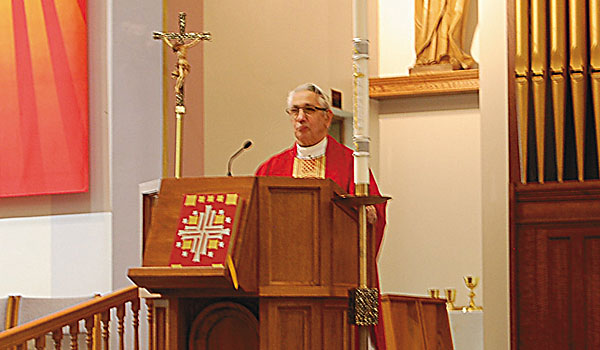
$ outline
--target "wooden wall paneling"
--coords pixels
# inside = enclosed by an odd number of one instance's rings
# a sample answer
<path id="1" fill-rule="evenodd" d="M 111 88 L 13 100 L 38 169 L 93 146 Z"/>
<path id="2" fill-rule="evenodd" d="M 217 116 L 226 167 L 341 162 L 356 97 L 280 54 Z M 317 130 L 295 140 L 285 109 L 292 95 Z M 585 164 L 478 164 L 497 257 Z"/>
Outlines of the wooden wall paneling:
<path id="1" fill-rule="evenodd" d="M 358 261 L 354 258 L 359 255 L 352 253 L 357 251 L 359 246 L 359 241 L 358 224 L 354 216 L 349 213 L 345 207 L 334 204 L 332 209 L 333 213 L 331 257 L 330 265 L 332 280 L 332 286 L 344 289 L 356 288 L 358 281 Z"/>
<path id="2" fill-rule="evenodd" d="M 167 331 L 168 327 L 167 318 L 167 300 L 156 300 L 153 304 L 153 324 L 149 326 L 153 327 L 153 348 L 150 350 L 167 350 Z"/>
<path id="3" fill-rule="evenodd" d="M 600 285 L 600 231 L 600 182 L 588 182 L 583 184 L 566 183 L 560 186 L 552 185 L 517 185 L 514 199 L 515 215 L 514 246 L 515 250 L 511 266 L 514 284 L 511 309 L 517 314 L 512 318 L 516 330 L 515 339 L 516 349 L 596 349 L 600 343 L 600 304 L 594 297 Z"/>
<path id="4" fill-rule="evenodd" d="M 529 224 L 572 223 L 600 222 L 600 181 L 588 181 L 583 183 L 577 182 L 567 182 L 560 184 L 529 184 L 525 185 L 517 184 L 515 188 L 515 220 L 517 224 Z"/>
<path id="5" fill-rule="evenodd" d="M 600 330 L 600 298 L 597 297 L 598 291 L 600 291 L 600 233 L 597 229 L 595 232 L 591 232 L 584 237 L 583 250 L 583 256 L 584 278 L 583 283 L 585 287 L 584 297 L 584 314 L 582 318 L 584 323 L 584 327 L 585 333 L 584 338 L 585 340 L 584 349 L 600 349 L 600 333 L 597 331 Z"/>
<path id="6" fill-rule="evenodd" d="M 268 350 L 269 342 L 269 310 L 266 299 L 263 299 L 259 304 L 258 315 L 259 323 L 260 321 L 259 328 L 259 350 Z"/>
<path id="7" fill-rule="evenodd" d="M 445 303 L 424 303 L 420 303 L 422 319 L 424 327 L 424 331 L 425 343 L 428 349 L 453 349 L 452 337 L 450 332 L 449 321 Z"/>
<path id="8" fill-rule="evenodd" d="M 151 193 L 144 193 L 142 196 L 142 249 L 142 255 L 144 254 L 146 243 L 149 233 L 152 214 L 155 208 L 158 201 L 158 192 L 153 192 Z"/>
<path id="9" fill-rule="evenodd" d="M 267 298 L 263 298 L 259 304 L 259 319 L 260 323 L 259 330 L 259 350 L 268 350 L 271 339 L 268 337 L 271 332 L 269 328 L 271 323 L 272 323 L 271 318 L 270 311 Z"/>
<path id="10" fill-rule="evenodd" d="M 536 341 L 533 345 L 534 347 L 541 346 L 547 348 L 550 346 L 547 336 L 553 325 L 549 313 L 547 306 L 549 305 L 549 280 L 550 276 L 549 267 L 549 256 L 547 231 L 538 227 L 533 230 L 535 245 L 531 248 L 535 250 L 536 261 L 534 261 L 535 273 L 533 281 L 536 300 L 534 313 L 536 322 L 535 327 L 533 331 L 537 333 Z"/>
<path id="11" fill-rule="evenodd" d="M 594 347 L 586 347 L 586 343 L 597 343 L 597 339 L 600 339 L 600 328 L 598 324 L 594 325 L 593 318 L 588 320 L 593 304 L 589 304 L 586 295 L 593 293 L 597 293 L 597 290 L 591 289 L 600 284 L 600 275 L 595 274 L 589 270 L 594 268 L 590 263 L 598 260 L 600 251 L 594 251 L 594 243 L 600 236 L 600 226 L 596 225 L 578 225 L 569 228 L 568 232 L 571 243 L 571 248 L 570 265 L 568 271 L 568 286 L 570 295 L 568 300 L 571 311 L 569 320 L 567 320 L 570 331 L 569 345 L 577 349 L 593 349 Z"/>
<path id="12" fill-rule="evenodd" d="M 397 303 L 393 303 L 384 295 L 382 305 L 383 312 L 386 316 L 384 319 L 384 325 L 386 336 L 386 340 L 387 348 L 394 349 L 404 349 L 425 350 L 425 339 L 421 325 L 421 318 L 420 311 L 416 303 L 403 302 Z M 396 326 L 403 325 L 400 327 Z"/>
<path id="13" fill-rule="evenodd" d="M 568 301 L 571 307 L 570 322 L 571 337 L 569 345 L 577 349 L 586 349 L 585 345 L 586 327 L 585 319 L 586 309 L 585 301 L 586 287 L 584 274 L 585 268 L 584 251 L 585 237 L 595 228 L 586 225 L 569 228 L 569 239 L 571 244 L 569 269 L 565 273 L 569 275 L 565 279 L 569 284 L 569 291 L 570 293 Z M 600 337 L 600 328 L 596 328 L 595 331 Z M 596 227 L 596 232 L 599 233 Z"/>
<path id="14" fill-rule="evenodd" d="M 354 288 L 358 285 L 359 279 L 359 246 L 358 242 L 359 238 L 358 213 L 356 209 L 347 207 L 334 200 L 332 216 L 332 245 L 330 249 L 332 255 L 329 264 L 331 270 L 332 278 L 331 284 L 338 295 L 347 295 L 347 289 Z M 373 225 L 368 225 L 368 249 L 367 253 L 368 267 L 368 279 L 367 283 L 370 288 L 378 288 L 377 254 L 376 243 L 376 239 Z M 336 188 L 333 189 L 334 196 L 344 194 Z"/>
<path id="15" fill-rule="evenodd" d="M 382 307 L 385 314 L 384 325 L 386 336 L 386 345 L 388 349 L 441 350 L 453 350 L 453 345 L 445 300 L 399 295 L 386 294 L 382 298 Z"/>
<path id="16" fill-rule="evenodd" d="M 331 296 L 337 293 L 331 288 L 335 277 L 332 272 L 331 266 L 334 258 L 333 245 L 334 245 L 333 236 L 335 232 L 333 206 L 334 208 L 333 197 L 333 189 L 336 185 L 329 179 L 326 186 L 322 186 L 319 192 L 319 211 L 317 215 L 319 216 L 319 232 L 316 244 L 320 247 L 319 256 L 319 268 L 320 280 L 319 285 L 323 287 L 325 292 L 324 295 Z M 348 295 L 344 289 L 344 295 Z M 351 220 L 351 218 L 346 219 Z"/>
<path id="17" fill-rule="evenodd" d="M 339 298 L 337 299 L 328 299 L 324 300 L 321 312 L 322 326 L 322 342 L 318 349 L 329 350 L 339 349 L 348 350 L 355 350 L 355 327 L 349 324 L 348 319 L 348 304 L 347 299 Z"/>
<path id="18" fill-rule="evenodd" d="M 288 349 L 306 350 L 319 348 L 320 330 L 321 321 L 319 315 L 316 302 L 304 299 L 292 298 L 264 298 L 261 303 L 261 323 L 266 322 L 266 329 L 261 329 L 261 350 Z M 264 314 L 267 320 L 262 319 Z"/>
<path id="19" fill-rule="evenodd" d="M 292 186 L 287 178 L 268 178 L 269 181 L 259 182 L 259 197 L 261 201 L 259 216 L 260 225 L 259 230 L 259 249 L 260 259 L 259 284 L 262 295 L 298 295 L 303 292 L 316 293 L 316 288 L 323 285 L 321 254 L 321 244 L 327 244 L 326 235 L 324 228 L 325 217 L 321 207 L 322 194 L 319 185 L 321 181 L 305 179 L 300 181 L 296 180 Z M 295 215 L 288 215 L 291 211 Z"/>
<path id="20" fill-rule="evenodd" d="M 267 232 L 266 242 L 269 250 L 268 254 L 270 263 L 279 266 L 269 270 L 269 284 L 290 284 L 313 285 L 319 284 L 320 280 L 319 272 L 319 253 L 318 246 L 319 228 L 318 223 L 311 219 L 318 216 L 319 205 L 318 200 L 318 193 L 310 189 L 303 191 L 293 190 L 294 194 L 290 197 L 290 191 L 283 188 L 270 188 L 268 198 L 264 200 L 270 212 L 270 224 L 261 228 Z M 286 217 L 285 212 L 292 210 L 296 215 Z M 294 230 L 293 234 L 284 235 L 283 231 Z"/>
<path id="21" fill-rule="evenodd" d="M 242 222 L 238 228 L 238 233 L 244 234 L 238 234 L 236 239 L 233 256 L 234 265 L 237 270 L 238 279 L 240 288 L 249 293 L 258 293 L 258 272 L 257 263 L 259 255 L 258 250 L 258 237 L 259 223 L 258 214 L 260 203 L 258 203 L 258 186 L 254 186 L 252 192 L 250 199 L 244 201 L 243 206 L 246 207 L 241 211 L 247 213 L 246 220 Z"/>
<path id="22" fill-rule="evenodd" d="M 515 183 L 511 180 L 509 186 L 509 272 L 510 284 L 509 288 L 510 302 L 510 318 L 510 343 L 511 349 L 518 349 L 518 335 L 519 313 L 518 302 L 516 301 L 518 293 L 518 278 L 517 269 L 518 263 L 517 261 L 519 249 L 517 237 L 516 210 L 516 202 Z M 511 178 L 512 180 L 512 170 L 511 172 Z"/>
<path id="23" fill-rule="evenodd" d="M 557 205 L 555 203 L 549 202 L 539 205 L 532 203 L 520 203 L 518 210 L 518 220 L 522 220 L 523 222 L 544 224 L 547 223 L 562 223 L 569 222 L 573 223 L 589 221 L 600 213 L 600 202 L 596 203 L 585 200 L 575 200 L 564 201 Z"/>
<path id="24" fill-rule="evenodd" d="M 167 299 L 168 303 L 166 317 L 166 349 L 183 349 L 187 345 L 186 343 L 187 335 L 182 327 L 183 323 L 183 318 L 179 316 L 180 311 L 179 304 L 180 298 L 171 297 Z"/>
<path id="25" fill-rule="evenodd" d="M 355 328 L 348 323 L 347 298 L 341 297 L 328 297 L 317 299 L 287 297 L 285 298 L 262 298 L 260 306 L 260 318 L 262 326 L 260 330 L 261 350 L 296 349 L 300 350 L 307 349 L 332 350 L 355 350 Z"/>
<path id="26" fill-rule="evenodd" d="M 538 301 L 535 284 L 537 279 L 536 265 L 537 256 L 535 234 L 535 229 L 530 227 L 525 227 L 518 230 L 516 249 L 518 252 L 518 259 L 516 264 L 519 270 L 516 279 L 517 311 L 516 319 L 517 327 L 520 333 L 518 340 L 518 349 L 532 349 L 535 345 L 539 343 L 540 334 L 538 321 L 539 317 L 535 314 L 538 309 L 537 305 Z"/>
<path id="27" fill-rule="evenodd" d="M 545 289 L 546 293 L 540 296 L 544 298 L 540 300 L 540 309 L 542 313 L 542 320 L 545 321 L 547 335 L 553 334 L 552 341 L 547 345 L 549 349 L 567 349 L 572 338 L 572 332 L 570 321 L 572 312 L 571 307 L 570 279 L 572 255 L 572 241 L 570 236 L 564 232 L 556 232 L 555 234 L 549 235 L 540 235 L 540 240 L 545 241 L 546 255 L 543 259 L 538 259 L 538 269 L 544 271 L 538 277 L 538 283 L 540 287 Z"/>
<path id="28" fill-rule="evenodd" d="M 296 349 L 311 349 L 312 338 L 314 337 L 311 326 L 314 312 L 312 305 L 295 305 L 278 305 L 276 308 L 276 316 L 278 320 L 279 327 L 276 332 L 278 333 L 277 346 L 272 348 L 282 349 L 286 347 Z"/>
<path id="29" fill-rule="evenodd" d="M 518 349 L 532 349 L 543 348 L 548 349 L 585 348 L 586 344 L 597 344 L 600 338 L 600 318 L 591 310 L 598 309 L 597 303 L 592 296 L 600 285 L 600 275 L 596 266 L 600 258 L 600 229 L 595 225 L 560 224 L 537 227 L 533 225 L 521 225 L 518 231 L 518 245 L 517 302 Z"/>

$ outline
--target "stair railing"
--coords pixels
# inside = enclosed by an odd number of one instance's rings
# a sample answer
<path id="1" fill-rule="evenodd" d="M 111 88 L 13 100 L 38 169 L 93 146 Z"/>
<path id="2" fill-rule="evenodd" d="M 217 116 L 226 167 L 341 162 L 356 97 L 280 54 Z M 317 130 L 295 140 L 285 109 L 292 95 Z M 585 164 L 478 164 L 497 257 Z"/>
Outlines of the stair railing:
<path id="1" fill-rule="evenodd" d="M 132 313 L 133 335 L 133 350 L 139 350 L 139 320 L 140 300 L 137 286 L 132 286 L 91 300 L 44 317 L 9 329 L 0 333 L 0 350 L 26 350 L 28 340 L 34 340 L 35 349 L 46 349 L 46 335 L 51 333 L 55 349 L 61 349 L 64 327 L 69 327 L 70 345 L 71 350 L 78 350 L 78 341 L 77 337 L 80 332 L 80 320 L 86 329 L 86 345 L 88 350 L 101 349 L 109 350 L 111 309 L 116 309 L 118 342 L 120 350 L 125 350 L 125 318 L 126 304 L 130 303 Z"/>

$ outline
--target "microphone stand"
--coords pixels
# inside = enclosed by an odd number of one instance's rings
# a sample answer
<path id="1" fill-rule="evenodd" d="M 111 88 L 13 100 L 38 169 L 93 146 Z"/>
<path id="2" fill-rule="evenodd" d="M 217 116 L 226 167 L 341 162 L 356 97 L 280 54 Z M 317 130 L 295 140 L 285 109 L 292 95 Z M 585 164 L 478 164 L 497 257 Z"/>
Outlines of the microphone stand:
<path id="1" fill-rule="evenodd" d="M 231 170 L 232 162 L 236 157 L 240 155 L 243 151 L 251 147 L 252 145 L 252 141 L 248 140 L 247 140 L 240 149 L 235 152 L 230 158 L 228 162 L 228 166 L 227 167 L 228 171 L 227 172 L 227 176 L 232 176 Z"/>

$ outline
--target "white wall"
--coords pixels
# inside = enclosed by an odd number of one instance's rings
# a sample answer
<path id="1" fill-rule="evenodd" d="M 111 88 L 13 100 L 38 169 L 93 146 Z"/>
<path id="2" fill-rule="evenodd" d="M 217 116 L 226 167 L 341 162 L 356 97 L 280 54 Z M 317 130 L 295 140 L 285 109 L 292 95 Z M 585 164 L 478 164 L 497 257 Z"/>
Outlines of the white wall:
<path id="1" fill-rule="evenodd" d="M 486 349 L 510 349 L 509 327 L 508 191 L 507 72 L 506 1 L 482 2 L 471 0 L 470 13 L 478 19 L 479 25 L 468 24 L 474 29 L 467 41 L 472 40 L 471 55 L 480 63 L 480 85 L 479 104 L 462 110 L 443 106 L 460 104 L 461 97 L 401 99 L 395 102 L 380 102 L 381 170 L 382 191 L 396 198 L 390 204 L 390 226 L 386 235 L 381 255 L 382 283 L 384 290 L 418 292 L 430 287 L 446 288 L 452 275 L 452 285 L 462 285 L 458 277 L 468 271 L 482 277 L 481 286 L 477 288 L 479 302 L 484 302 L 484 343 Z M 379 0 L 380 76 L 398 76 L 407 75 L 408 68 L 414 64 L 414 1 Z M 451 163 L 451 153 L 460 152 L 461 165 L 445 170 Z M 439 222 L 431 222 L 432 213 L 446 219 L 447 228 Z M 465 131 L 462 139 L 453 139 L 459 131 Z M 459 295 L 456 303 L 464 303 L 465 298 Z M 460 207 L 469 208 L 469 212 L 459 213 Z M 440 178 L 433 177 L 437 170 Z M 418 250 L 418 255 L 408 247 Z M 426 207 L 435 198 L 439 199 Z"/>
<path id="2" fill-rule="evenodd" d="M 3 281 L 0 285 L 0 296 L 12 294 L 30 296 L 53 297 L 90 295 L 96 293 L 104 293 L 112 291 L 111 213 L 92 213 L 90 214 L 63 215 L 6 219 L 0 220 L 0 245 L 3 249 L 0 259 L 0 275 Z"/>
<path id="3" fill-rule="evenodd" d="M 408 75 L 408 69 L 415 63 L 414 34 L 414 0 L 403 1 L 389 0 L 379 0 L 379 76 L 383 77 Z"/>
<path id="4" fill-rule="evenodd" d="M 352 112 L 352 2 L 347 0 L 274 1 L 276 2 L 221 0 L 217 1 L 204 1 L 204 29 L 213 33 L 213 41 L 204 44 L 205 132 L 205 175 L 222 175 L 226 173 L 227 159 L 248 139 L 254 140 L 254 146 L 237 159 L 233 166 L 233 175 L 252 174 L 262 162 L 272 155 L 292 145 L 294 141 L 291 124 L 285 112 L 287 93 L 301 83 L 313 82 L 321 86 L 328 94 L 331 87 L 343 92 L 343 110 Z M 371 21 L 375 20 L 376 12 L 372 11 Z M 371 32 L 372 38 L 376 37 L 377 32 Z M 376 60 L 377 51 L 371 55 Z"/>
<path id="5" fill-rule="evenodd" d="M 380 142 L 379 181 L 383 192 L 393 197 L 388 206 L 388 226 L 379 260 L 383 292 L 422 295 L 427 294 L 427 288 L 455 288 L 457 292 L 457 305 L 466 305 L 468 291 L 461 278 L 466 275 L 481 276 L 481 187 L 480 118 L 476 94 L 435 98 L 409 98 L 380 102 L 379 115 Z M 482 302 L 481 289 L 477 301 Z"/>
<path id="6" fill-rule="evenodd" d="M 482 117 L 481 137 L 482 143 L 482 211 L 483 277 L 487 281 L 483 286 L 483 291 L 486 297 L 486 308 L 484 314 L 484 344 L 486 349 L 510 349 L 510 325 L 509 320 L 510 310 L 509 287 L 509 231 L 508 186 L 509 182 L 508 151 L 508 101 L 507 82 L 508 76 L 507 53 L 507 0 L 482 2 L 480 6 L 480 21 L 485 24 L 481 29 L 480 98 L 480 105 Z"/>
<path id="7" fill-rule="evenodd" d="M 468 291 L 461 278 L 467 274 L 482 277 L 481 222 L 481 151 L 479 102 L 477 94 L 403 98 L 379 101 L 380 154 L 379 165 L 381 190 L 394 198 L 388 205 L 389 222 L 379 259 L 383 292 L 426 295 L 429 288 L 455 288 L 457 292 L 457 305 L 466 305 Z M 414 1 L 379 0 L 379 76 L 404 76 L 415 61 L 414 36 Z M 471 2 L 471 20 L 477 19 L 477 0 Z M 473 39 L 470 52 L 477 59 L 479 42 Z M 469 42 L 476 34 L 476 23 L 469 22 Z M 476 289 L 478 303 L 483 303 L 482 287 Z"/>
<path id="8" fill-rule="evenodd" d="M 108 0 L 108 69 L 109 101 L 108 116 L 110 123 L 111 144 L 109 157 L 111 166 L 110 174 L 113 221 L 112 225 L 113 281 L 113 288 L 117 290 L 131 284 L 127 277 L 127 268 L 141 265 L 141 251 L 139 227 L 139 201 L 138 184 L 161 177 L 162 161 L 162 43 L 152 39 L 152 31 L 162 30 L 162 0 L 138 0 L 122 1 Z"/>

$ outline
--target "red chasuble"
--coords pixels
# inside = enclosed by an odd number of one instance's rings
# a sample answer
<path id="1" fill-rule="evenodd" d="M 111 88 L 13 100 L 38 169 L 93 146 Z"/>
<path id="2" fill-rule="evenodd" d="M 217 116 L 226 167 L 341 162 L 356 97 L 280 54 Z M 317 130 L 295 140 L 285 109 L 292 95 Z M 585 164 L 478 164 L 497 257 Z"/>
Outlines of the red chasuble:
<path id="1" fill-rule="evenodd" d="M 355 194 L 354 173 L 354 162 L 353 151 L 347 147 L 339 143 L 332 137 L 328 135 L 328 140 L 325 155 L 325 178 L 331 179 L 349 194 Z M 296 146 L 295 143 L 292 147 L 274 156 L 262 164 L 261 164 L 254 175 L 261 176 L 273 176 L 292 177 L 293 171 L 294 159 L 296 155 Z M 386 222 L 386 214 L 385 210 L 386 204 L 375 205 L 377 214 L 377 220 L 375 229 L 377 250 L 378 252 L 380 247 Z M 379 322 L 375 329 L 376 340 L 378 345 L 379 350 L 385 349 L 385 345 L 383 327 L 383 323 L 380 306 L 380 317 Z M 371 195 L 380 195 L 376 182 L 370 171 L 370 178 L 369 191 Z"/>

